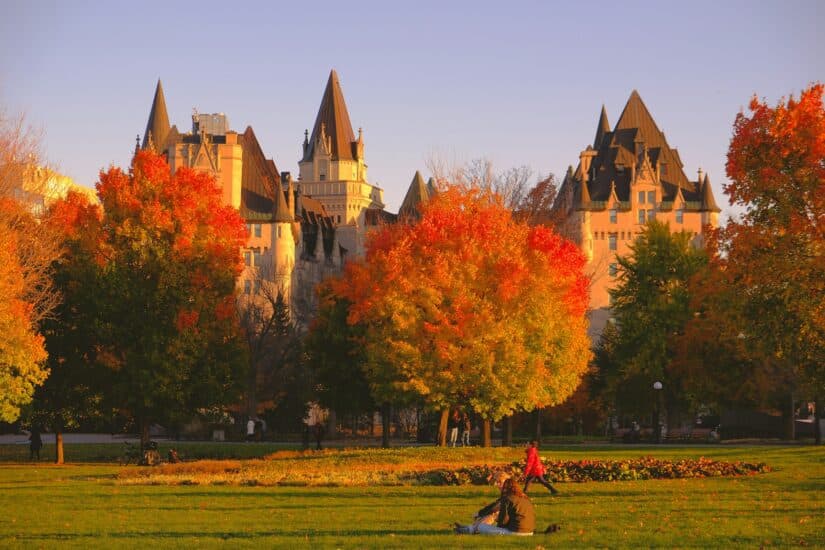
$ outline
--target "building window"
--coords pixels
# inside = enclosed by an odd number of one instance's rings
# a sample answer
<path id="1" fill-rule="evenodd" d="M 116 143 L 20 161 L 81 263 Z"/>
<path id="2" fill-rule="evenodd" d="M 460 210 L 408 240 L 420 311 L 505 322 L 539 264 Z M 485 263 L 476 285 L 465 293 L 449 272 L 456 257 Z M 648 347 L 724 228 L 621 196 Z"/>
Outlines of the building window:
<path id="1" fill-rule="evenodd" d="M 259 224 L 254 224 L 254 236 L 257 237 L 261 237 L 262 233 L 261 226 L 261 224 L 257 223 Z"/>
<path id="2" fill-rule="evenodd" d="M 254 265 L 259 267 L 261 264 L 261 255 L 260 251 L 256 250 L 255 250 L 253 254 L 254 254 Z"/>
<path id="3" fill-rule="evenodd" d="M 617 210 L 612 208 L 609 212 L 610 219 L 610 223 L 612 224 L 616 224 L 617 222 Z"/>
<path id="4" fill-rule="evenodd" d="M 663 176 L 667 174 L 667 165 L 665 164 L 661 164 L 660 162 L 660 175 Z"/>
<path id="5" fill-rule="evenodd" d="M 645 202 L 645 192 L 643 191 L 639 191 L 638 194 L 638 203 L 640 204 L 644 204 Z"/>
<path id="6" fill-rule="evenodd" d="M 621 240 L 625 240 L 625 232 L 621 232 L 620 237 Z"/>
<path id="7" fill-rule="evenodd" d="M 616 263 L 613 263 L 609 264 L 609 275 L 614 278 L 617 274 L 617 265 Z"/>
<path id="8" fill-rule="evenodd" d="M 251 252 L 249 251 L 245 251 L 244 254 L 244 262 L 246 266 L 251 266 Z"/>
<path id="9" fill-rule="evenodd" d="M 646 220 L 645 217 L 645 210 L 639 210 L 638 213 L 638 223 L 640 224 L 644 224 Z"/>
<path id="10" fill-rule="evenodd" d="M 246 223 L 246 229 L 248 234 L 251 235 L 252 228 L 252 224 L 248 223 Z"/>
<path id="11" fill-rule="evenodd" d="M 655 200 L 655 191 L 648 191 L 647 194 L 647 200 L 648 204 L 654 205 L 656 201 Z"/>
<path id="12" fill-rule="evenodd" d="M 615 233 L 610 233 L 608 237 L 609 241 L 609 250 L 614 251 L 618 250 L 617 249 L 617 234 Z"/>
<path id="13" fill-rule="evenodd" d="M 326 177 L 326 175 L 324 174 L 320 174 L 319 176 L 319 180 L 321 181 L 325 181 Z"/>
<path id="14" fill-rule="evenodd" d="M 251 281 L 247 279 L 248 280 L 244 280 L 244 293 L 248 295 L 251 293 L 251 287 L 252 289 Z"/>
<path id="15" fill-rule="evenodd" d="M 684 211 L 682 209 L 678 209 L 677 211 L 676 209 L 676 213 L 675 220 L 676 218 L 676 223 L 681 224 L 683 223 L 683 215 Z"/>
<path id="16" fill-rule="evenodd" d="M 254 293 L 256 294 L 260 294 L 261 287 L 261 283 L 260 279 L 255 279 L 254 284 Z"/>
<path id="17" fill-rule="evenodd" d="M 341 217 L 339 214 L 337 217 L 337 223 L 340 224 L 341 222 Z"/>
<path id="18" fill-rule="evenodd" d="M 652 210 L 647 210 L 647 217 L 648 221 L 656 219 L 655 218 L 655 214 L 654 210 L 650 209 Z"/>

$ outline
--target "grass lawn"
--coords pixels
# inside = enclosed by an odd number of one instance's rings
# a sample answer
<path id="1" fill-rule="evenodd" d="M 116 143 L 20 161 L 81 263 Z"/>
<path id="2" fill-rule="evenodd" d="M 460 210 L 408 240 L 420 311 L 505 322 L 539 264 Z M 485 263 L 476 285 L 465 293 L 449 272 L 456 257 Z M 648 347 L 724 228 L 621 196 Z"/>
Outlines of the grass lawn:
<path id="1" fill-rule="evenodd" d="M 559 533 L 528 538 L 456 536 L 448 530 L 453 521 L 467 521 L 479 507 L 495 498 L 494 488 L 477 486 L 445 487 L 402 486 L 392 487 L 274 487 L 210 485 L 126 485 L 116 477 L 122 468 L 108 463 L 87 463 L 62 466 L 9 462 L 9 449 L 0 449 L 0 498 L 0 548 L 172 547 L 283 547 L 412 548 L 545 547 L 713 547 L 808 546 L 825 548 L 825 448 L 792 446 L 738 447 L 585 447 L 545 448 L 541 454 L 564 460 L 624 458 L 650 455 L 658 458 L 711 457 L 719 460 L 766 461 L 775 471 L 750 477 L 557 484 L 563 496 L 553 498 L 540 486 L 530 487 L 540 527 L 554 521 L 563 527 Z M 489 458 L 490 463 L 522 458 L 522 449 L 422 449 L 394 450 L 393 461 L 455 461 L 456 466 Z M 332 454 L 294 458 L 298 467 L 362 468 L 371 461 L 369 450 L 343 459 Z M 107 454 L 104 450 L 76 450 L 75 456 Z"/>

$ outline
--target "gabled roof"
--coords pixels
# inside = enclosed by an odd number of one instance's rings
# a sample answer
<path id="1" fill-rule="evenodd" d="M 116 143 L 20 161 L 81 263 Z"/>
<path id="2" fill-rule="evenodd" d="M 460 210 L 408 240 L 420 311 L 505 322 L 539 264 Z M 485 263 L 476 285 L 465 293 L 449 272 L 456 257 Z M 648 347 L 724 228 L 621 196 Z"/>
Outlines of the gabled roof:
<path id="1" fill-rule="evenodd" d="M 606 109 L 602 108 L 597 128 L 594 148 L 597 152 L 590 163 L 593 176 L 588 182 L 588 193 L 593 201 L 598 202 L 609 200 L 611 185 L 615 181 L 616 194 L 621 202 L 629 200 L 632 167 L 640 165 L 642 149 L 646 150 L 647 156 L 652 164 L 659 167 L 663 196 L 667 200 L 674 197 L 677 189 L 681 189 L 687 201 L 700 201 L 701 182 L 696 183 L 689 181 L 685 174 L 677 151 L 670 146 L 637 91 L 633 90 L 613 130 L 608 132 Z M 581 179 L 581 166 L 579 166 L 574 175 L 578 186 Z"/>
<path id="2" fill-rule="evenodd" d="M 170 124 L 161 82 L 159 78 L 157 83 L 154 97 L 141 148 L 146 149 L 151 144 L 156 152 L 163 151 L 164 147 L 170 128 Z"/>
<path id="3" fill-rule="evenodd" d="M 427 203 L 430 197 L 427 185 L 424 181 L 419 171 L 416 171 L 398 213 L 399 216 L 418 217 L 420 214 L 419 205 Z"/>
<path id="4" fill-rule="evenodd" d="M 356 141 L 336 70 L 333 69 L 330 74 L 309 142 L 302 161 L 311 161 L 315 151 L 315 145 L 323 127 L 326 135 L 331 139 L 331 156 L 333 160 L 352 160 L 356 158 L 355 145 Z"/>
<path id="5" fill-rule="evenodd" d="M 289 212 L 286 206 L 280 184 L 280 176 L 273 162 L 265 158 L 259 143 L 252 128 L 248 126 L 243 134 L 238 136 L 238 140 L 242 147 L 242 170 L 240 215 L 245 219 L 259 219 L 266 218 L 266 221 L 292 221 L 291 212 L 288 220 L 275 220 L 276 208 L 281 208 L 280 202 L 284 202 L 283 209 L 279 215 L 284 218 L 283 212 Z M 279 194 L 281 199 L 276 202 Z"/>

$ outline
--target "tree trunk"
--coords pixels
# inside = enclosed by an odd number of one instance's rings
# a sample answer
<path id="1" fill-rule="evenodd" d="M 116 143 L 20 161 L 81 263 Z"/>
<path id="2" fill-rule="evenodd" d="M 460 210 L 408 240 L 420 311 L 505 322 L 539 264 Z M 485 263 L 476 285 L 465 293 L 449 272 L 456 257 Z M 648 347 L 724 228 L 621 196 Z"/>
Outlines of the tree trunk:
<path id="1" fill-rule="evenodd" d="M 795 425 L 794 402 L 794 397 L 792 392 L 786 405 L 788 408 L 785 412 L 785 425 L 784 432 L 785 439 L 791 441 L 795 440 Z"/>
<path id="2" fill-rule="evenodd" d="M 488 448 L 492 446 L 491 433 L 491 421 L 485 417 L 482 424 L 482 447 Z"/>
<path id="3" fill-rule="evenodd" d="M 503 427 L 503 440 L 502 442 L 503 446 L 509 447 L 512 446 L 513 426 L 512 419 L 512 415 L 511 415 L 504 418 Z"/>
<path id="4" fill-rule="evenodd" d="M 150 425 L 149 421 L 145 419 L 141 419 L 139 423 L 140 425 L 140 444 L 141 450 L 147 450 L 149 445 L 150 439 Z"/>
<path id="5" fill-rule="evenodd" d="M 441 412 L 438 431 L 438 446 L 443 447 L 447 447 L 447 430 L 449 413 L 449 409 L 443 409 Z"/>
<path id="6" fill-rule="evenodd" d="M 541 442 L 542 430 L 542 420 L 541 416 L 543 408 L 536 408 L 535 411 L 535 439 L 538 444 L 542 443 Z"/>
<path id="7" fill-rule="evenodd" d="M 814 408 L 814 419 L 815 427 L 814 425 L 815 441 L 815 445 L 822 445 L 822 427 L 821 423 L 822 415 L 822 405 L 823 407 L 821 396 L 820 396 L 815 399 Z"/>
<path id="8" fill-rule="evenodd" d="M 328 412 L 326 431 L 328 435 L 328 439 L 336 438 L 338 434 L 337 426 L 338 427 L 336 410 L 330 409 Z"/>
<path id="9" fill-rule="evenodd" d="M 57 430 L 55 432 L 55 439 L 56 453 L 55 464 L 61 465 L 64 464 L 64 456 L 63 435 L 61 431 Z"/>
<path id="10" fill-rule="evenodd" d="M 382 405 L 381 416 L 382 414 L 382 448 L 390 448 L 390 441 L 389 443 L 390 435 L 391 411 L 391 406 L 389 402 L 384 402 Z"/>

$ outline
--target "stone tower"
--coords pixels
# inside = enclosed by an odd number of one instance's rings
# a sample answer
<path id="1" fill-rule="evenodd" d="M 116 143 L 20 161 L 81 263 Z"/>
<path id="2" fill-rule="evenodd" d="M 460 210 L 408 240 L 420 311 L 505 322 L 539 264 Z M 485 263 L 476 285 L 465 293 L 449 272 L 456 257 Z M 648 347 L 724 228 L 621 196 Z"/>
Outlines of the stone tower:
<path id="1" fill-rule="evenodd" d="M 303 144 L 303 156 L 299 163 L 299 178 L 303 193 L 317 199 L 338 226 L 337 237 L 343 253 L 363 255 L 366 211 L 372 209 L 383 209 L 383 190 L 367 182 L 367 166 L 365 162 L 363 134 L 360 128 L 356 139 L 336 71 L 332 70 L 320 105 L 312 133 L 306 132 Z"/>

